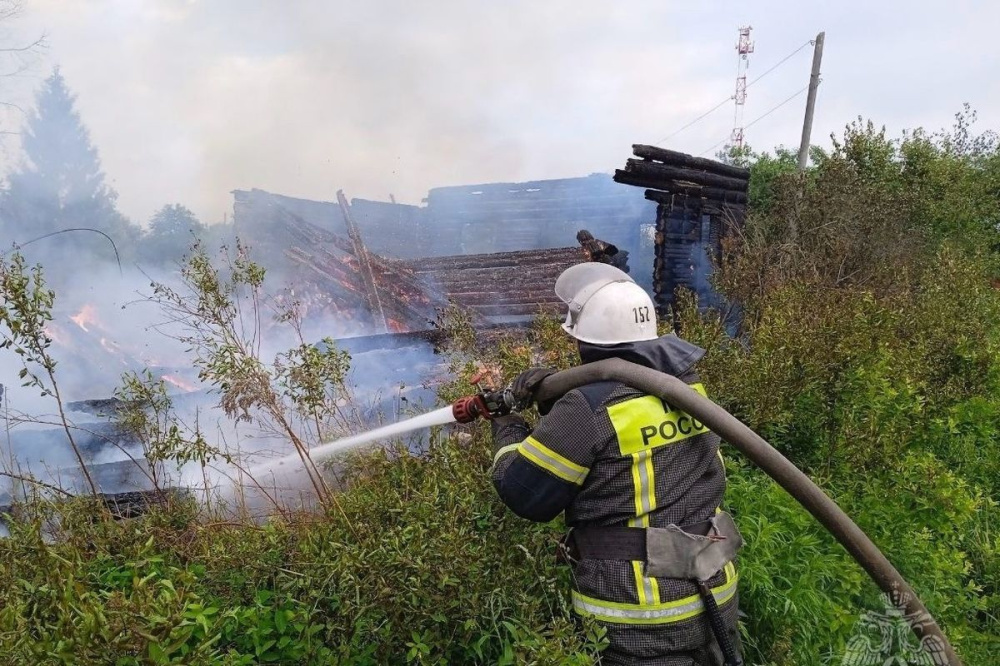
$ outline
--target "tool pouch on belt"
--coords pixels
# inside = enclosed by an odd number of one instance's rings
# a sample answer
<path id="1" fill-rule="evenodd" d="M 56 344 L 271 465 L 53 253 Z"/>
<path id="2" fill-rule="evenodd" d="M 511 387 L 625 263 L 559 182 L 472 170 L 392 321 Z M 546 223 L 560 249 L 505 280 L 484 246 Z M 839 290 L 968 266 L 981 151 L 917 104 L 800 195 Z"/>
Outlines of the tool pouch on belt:
<path id="1" fill-rule="evenodd" d="M 734 559 L 743 542 L 736 525 L 728 513 L 720 512 L 711 519 L 712 526 L 705 536 L 689 533 L 674 524 L 664 528 L 646 527 L 646 559 L 645 576 L 706 581 L 723 568 L 725 564 Z"/>

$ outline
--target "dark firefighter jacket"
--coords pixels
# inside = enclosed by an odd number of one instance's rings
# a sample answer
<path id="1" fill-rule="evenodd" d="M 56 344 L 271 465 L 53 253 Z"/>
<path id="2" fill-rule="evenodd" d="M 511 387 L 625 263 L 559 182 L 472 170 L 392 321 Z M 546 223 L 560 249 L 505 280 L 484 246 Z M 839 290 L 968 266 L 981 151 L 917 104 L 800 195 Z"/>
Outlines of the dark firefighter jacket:
<path id="1" fill-rule="evenodd" d="M 620 250 L 614 245 L 602 240 L 592 238 L 581 242 L 582 246 L 590 260 L 590 261 L 609 264 L 627 273 L 629 272 L 628 261 L 628 251 Z"/>
<path id="2" fill-rule="evenodd" d="M 691 525 L 710 519 L 722 502 L 726 482 L 717 436 L 697 421 L 660 400 L 614 381 L 587 385 L 564 395 L 531 431 L 518 415 L 495 420 L 493 482 L 504 503 L 520 516 L 538 522 L 550 521 L 565 511 L 568 526 L 609 526 L 658 527 Z M 607 627 L 612 650 L 639 663 L 674 663 L 656 658 L 700 648 L 714 642 L 695 584 L 688 580 L 644 577 L 643 561 L 583 560 L 574 565 L 573 607 L 578 613 L 595 618 Z M 617 357 L 677 376 L 702 394 L 706 393 L 693 366 L 706 352 L 672 334 L 650 341 L 609 346 L 579 345 L 583 363 Z M 733 632 L 736 626 L 736 571 L 733 562 L 708 582 Z"/>

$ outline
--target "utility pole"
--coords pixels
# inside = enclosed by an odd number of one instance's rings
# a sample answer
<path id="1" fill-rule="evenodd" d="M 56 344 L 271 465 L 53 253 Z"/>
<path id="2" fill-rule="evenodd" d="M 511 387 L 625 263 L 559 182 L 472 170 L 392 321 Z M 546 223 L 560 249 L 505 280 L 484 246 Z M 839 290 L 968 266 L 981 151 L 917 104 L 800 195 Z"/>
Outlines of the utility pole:
<path id="1" fill-rule="evenodd" d="M 825 36 L 825 32 L 820 32 L 815 38 L 813 59 L 801 140 L 798 156 L 798 170 L 804 171 L 807 164 L 817 91 L 820 80 L 820 70 Z"/>

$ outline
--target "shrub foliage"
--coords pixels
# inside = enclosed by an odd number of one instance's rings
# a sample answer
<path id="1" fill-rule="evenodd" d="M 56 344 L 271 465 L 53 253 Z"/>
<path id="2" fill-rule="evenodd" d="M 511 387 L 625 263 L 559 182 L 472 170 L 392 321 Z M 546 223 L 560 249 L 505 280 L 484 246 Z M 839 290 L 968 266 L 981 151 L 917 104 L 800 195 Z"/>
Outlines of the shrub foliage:
<path id="1" fill-rule="evenodd" d="M 973 135 L 968 110 L 949 133 L 912 132 L 895 141 L 869 123 L 852 123 L 828 152 L 814 150 L 814 167 L 799 175 L 788 153 L 733 155 L 752 168 L 751 215 L 717 267 L 715 282 L 742 314 L 735 336 L 721 317 L 680 293 L 676 315 L 683 335 L 710 350 L 701 368 L 711 395 L 801 466 L 870 534 L 919 593 L 969 664 L 992 663 L 1000 652 L 1000 508 L 1000 293 L 997 280 L 1000 210 L 1000 154 L 993 134 Z M 264 525 L 206 518 L 198 507 L 180 500 L 137 520 L 115 522 L 95 516 L 90 500 L 26 505 L 0 545 L 0 652 L 13 664 L 493 663 L 590 664 L 605 641 L 598 627 L 575 624 L 567 605 L 568 573 L 553 562 L 561 524 L 530 525 L 505 510 L 489 487 L 489 433 L 482 424 L 437 434 L 425 453 L 415 457 L 400 446 L 346 460 L 347 487 L 322 513 L 282 515 Z M 823 529 L 777 486 L 730 448 L 726 450 L 729 506 L 748 542 L 740 561 L 747 663 L 776 665 L 839 663 L 864 629 L 863 614 L 884 609 L 878 590 Z M 541 318 L 531 330 L 482 339 L 454 309 L 444 316 L 454 380 L 439 390 L 443 402 L 472 391 L 471 376 L 483 368 L 500 384 L 531 365 L 569 366 L 576 361 L 574 350 L 553 320 Z M 309 369 L 311 346 L 287 358 Z M 328 393 L 318 384 L 310 407 L 322 410 Z"/>

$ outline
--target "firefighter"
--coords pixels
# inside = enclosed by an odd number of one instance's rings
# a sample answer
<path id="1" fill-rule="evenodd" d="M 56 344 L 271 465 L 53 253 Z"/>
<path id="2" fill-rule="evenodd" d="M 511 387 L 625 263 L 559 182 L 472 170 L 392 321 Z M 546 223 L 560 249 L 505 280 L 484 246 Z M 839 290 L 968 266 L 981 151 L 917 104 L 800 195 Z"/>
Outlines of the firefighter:
<path id="1" fill-rule="evenodd" d="M 492 420 L 495 454 L 491 478 L 503 502 L 520 517 L 539 522 L 551 521 L 564 511 L 569 532 L 560 548 L 573 573 L 572 605 L 579 615 L 590 617 L 606 628 L 610 643 L 600 663 L 676 666 L 739 664 L 737 578 L 734 561 L 741 540 L 732 519 L 720 509 L 726 484 L 719 437 L 693 418 L 655 397 L 646 395 L 619 382 L 597 382 L 569 392 L 553 404 L 537 406 L 543 415 L 533 430 L 516 413 Z M 659 338 L 653 303 L 645 291 L 624 273 L 606 264 L 586 263 L 567 269 L 556 282 L 556 294 L 570 307 L 563 329 L 577 341 L 582 364 L 617 357 L 679 377 L 699 393 L 706 393 L 694 367 L 706 352 L 671 333 Z M 518 375 L 512 386 L 515 398 L 527 402 L 551 370 L 535 368 Z"/>
<path id="2" fill-rule="evenodd" d="M 614 245 L 605 241 L 597 239 L 587 230 L 579 230 L 576 236 L 588 261 L 609 264 L 628 274 L 628 251 L 620 250 Z"/>

